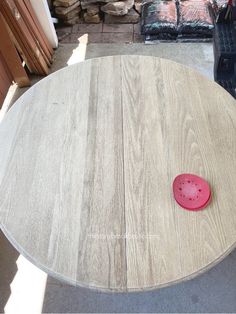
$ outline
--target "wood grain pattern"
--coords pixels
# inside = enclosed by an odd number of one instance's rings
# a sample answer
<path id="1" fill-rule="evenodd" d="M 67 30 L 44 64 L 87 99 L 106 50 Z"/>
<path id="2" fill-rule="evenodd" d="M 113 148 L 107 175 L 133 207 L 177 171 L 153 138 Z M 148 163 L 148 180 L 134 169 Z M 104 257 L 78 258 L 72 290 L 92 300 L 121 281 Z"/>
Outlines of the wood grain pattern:
<path id="1" fill-rule="evenodd" d="M 135 56 L 116 56 L 88 60 L 57 72 L 42 80 L 22 96 L 9 111 L 0 127 L 0 214 L 1 228 L 18 250 L 47 272 L 72 284 L 113 291 L 130 291 L 157 288 L 191 278 L 207 269 L 228 254 L 236 245 L 236 201 L 235 197 L 236 175 L 236 102 L 228 93 L 193 70 L 173 62 L 158 58 Z M 172 182 L 175 176 L 184 172 L 196 173 L 210 181 L 213 193 L 212 203 L 203 211 L 192 212 L 181 209 L 175 202 L 172 195 Z"/>

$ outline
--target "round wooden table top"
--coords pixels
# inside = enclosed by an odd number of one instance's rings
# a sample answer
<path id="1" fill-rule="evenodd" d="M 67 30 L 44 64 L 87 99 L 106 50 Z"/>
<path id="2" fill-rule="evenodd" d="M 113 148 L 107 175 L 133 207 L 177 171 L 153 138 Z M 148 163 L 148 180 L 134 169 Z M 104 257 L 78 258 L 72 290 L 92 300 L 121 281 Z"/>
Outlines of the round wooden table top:
<path id="1" fill-rule="evenodd" d="M 157 288 L 191 278 L 205 270 L 227 255 L 236 246 L 236 102 L 223 88 L 189 68 L 171 61 L 152 57 L 136 56 L 115 56 L 89 60 L 63 69 L 47 77 L 31 88 L 20 98 L 10 110 L 0 126 L 0 218 L 2 230 L 17 249 L 21 253 L 49 274 L 73 284 L 93 288 L 118 291 L 131 291 Z M 175 202 L 172 191 L 172 181 L 179 173 L 191 173 L 204 177 L 212 188 L 212 201 L 205 210 L 196 212 L 185 210 Z"/>

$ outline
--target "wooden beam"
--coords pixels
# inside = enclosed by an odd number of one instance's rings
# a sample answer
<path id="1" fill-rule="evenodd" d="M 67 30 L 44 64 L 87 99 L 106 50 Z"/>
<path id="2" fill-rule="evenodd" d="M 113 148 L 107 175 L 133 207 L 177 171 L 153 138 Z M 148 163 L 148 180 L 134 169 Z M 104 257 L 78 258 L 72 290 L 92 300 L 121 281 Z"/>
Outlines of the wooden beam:
<path id="1" fill-rule="evenodd" d="M 0 23 L 1 35 L 0 46 L 0 50 L 5 61 L 12 75 L 13 79 L 18 85 L 19 87 L 28 86 L 30 85 L 30 81 L 25 70 L 22 65 L 22 63 L 13 43 L 11 39 L 1 13 L 0 14 Z"/>
<path id="2" fill-rule="evenodd" d="M 13 78 L 7 67 L 6 63 L 0 51 L 0 109 L 1 109 L 3 102 L 10 86 L 11 86 Z"/>
<path id="3" fill-rule="evenodd" d="M 20 13 L 14 1 L 15 0 L 6 0 L 1 2 L 0 7 L 1 11 L 3 9 L 4 13 L 3 14 L 7 21 L 9 26 L 12 30 L 12 31 L 28 59 L 33 63 L 36 69 L 36 73 L 43 75 L 48 74 L 49 70 L 46 62 L 40 50 L 37 45 L 37 43 L 32 36 L 28 26 L 27 26 Z"/>
<path id="4" fill-rule="evenodd" d="M 16 6 L 26 25 L 27 25 L 30 32 L 37 45 L 37 46 L 45 60 L 48 66 L 50 66 L 52 57 L 50 53 L 47 48 L 46 44 L 45 44 L 44 40 L 43 40 L 34 20 L 32 18 L 27 8 L 28 3 L 27 2 L 22 2 L 22 0 L 14 0 Z"/>
<path id="5" fill-rule="evenodd" d="M 52 56 L 54 52 L 52 47 L 44 32 L 44 31 L 36 15 L 33 7 L 32 6 L 31 2 L 28 0 L 23 0 L 32 18 L 35 23 L 35 24 L 38 29 L 39 33 L 40 33 L 42 38 L 45 43 L 50 54 Z"/>

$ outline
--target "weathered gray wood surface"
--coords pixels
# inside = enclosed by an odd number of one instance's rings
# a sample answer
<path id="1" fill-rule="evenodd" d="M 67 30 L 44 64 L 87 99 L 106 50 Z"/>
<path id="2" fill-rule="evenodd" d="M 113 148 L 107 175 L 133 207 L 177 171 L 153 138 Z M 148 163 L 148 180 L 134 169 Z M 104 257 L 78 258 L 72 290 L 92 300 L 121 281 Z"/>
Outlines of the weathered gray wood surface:
<path id="1" fill-rule="evenodd" d="M 61 70 L 42 80 L 23 95 L 10 110 L 0 126 L 0 214 L 1 228 L 18 250 L 50 274 L 73 284 L 110 290 L 123 291 L 140 290 L 160 287 L 192 277 L 207 269 L 225 256 L 235 247 L 236 239 L 236 101 L 220 87 L 189 68 L 163 59 L 137 56 L 116 56 L 90 60 Z M 213 190 L 213 201 L 204 211 L 192 212 L 180 208 L 175 202 L 172 195 L 172 181 L 176 175 L 187 172 L 197 174 L 208 180 Z"/>

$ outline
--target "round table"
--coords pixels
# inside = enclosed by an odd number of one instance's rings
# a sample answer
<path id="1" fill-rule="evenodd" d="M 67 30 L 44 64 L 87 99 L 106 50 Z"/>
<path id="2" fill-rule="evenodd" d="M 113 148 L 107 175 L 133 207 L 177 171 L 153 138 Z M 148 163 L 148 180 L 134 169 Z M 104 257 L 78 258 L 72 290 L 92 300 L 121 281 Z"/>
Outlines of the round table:
<path id="1" fill-rule="evenodd" d="M 152 57 L 136 56 L 114 56 L 89 60 L 63 69 L 42 80 L 26 92 L 9 111 L 0 126 L 0 218 L 2 230 L 17 250 L 46 272 L 71 284 L 111 291 L 132 291 L 158 288 L 191 278 L 209 268 L 225 257 L 236 246 L 236 102 L 223 88 L 189 68 L 171 61 Z M 196 212 L 185 210 L 175 202 L 172 191 L 172 181 L 179 173 L 192 173 L 204 177 L 210 184 L 212 191 L 212 201 L 206 209 Z"/>

